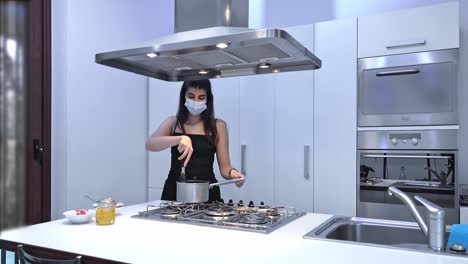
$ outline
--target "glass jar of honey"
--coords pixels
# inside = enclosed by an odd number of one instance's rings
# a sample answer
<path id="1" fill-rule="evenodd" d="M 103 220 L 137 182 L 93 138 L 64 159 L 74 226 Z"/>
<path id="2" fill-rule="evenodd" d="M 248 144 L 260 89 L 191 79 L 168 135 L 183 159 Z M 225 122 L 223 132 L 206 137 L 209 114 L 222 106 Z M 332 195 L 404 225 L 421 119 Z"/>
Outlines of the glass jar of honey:
<path id="1" fill-rule="evenodd" d="M 99 201 L 96 210 L 96 224 L 99 225 L 109 225 L 114 224 L 115 220 L 115 213 L 116 201 L 111 198 L 107 198 Z"/>

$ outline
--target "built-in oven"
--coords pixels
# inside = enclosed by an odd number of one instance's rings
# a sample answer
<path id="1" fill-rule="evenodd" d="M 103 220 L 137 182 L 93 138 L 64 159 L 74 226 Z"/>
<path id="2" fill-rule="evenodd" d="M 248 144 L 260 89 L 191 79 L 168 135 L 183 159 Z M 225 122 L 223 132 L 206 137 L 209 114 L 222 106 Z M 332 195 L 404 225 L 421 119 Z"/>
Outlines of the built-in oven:
<path id="1" fill-rule="evenodd" d="M 360 59 L 358 63 L 358 125 L 362 127 L 371 126 L 402 126 L 425 125 L 447 125 L 458 124 L 458 109 L 457 105 L 458 81 L 458 49 L 443 50 L 367 58 Z"/>
<path id="2" fill-rule="evenodd" d="M 418 195 L 427 199 L 445 209 L 447 224 L 459 223 L 459 216 L 458 181 L 456 172 L 458 143 L 458 129 L 436 129 L 434 130 L 406 130 L 390 131 L 386 130 L 358 131 L 358 166 L 359 170 L 357 177 L 358 184 L 357 197 L 357 215 L 363 217 L 408 221 L 415 221 L 407 207 L 398 198 L 388 195 L 387 190 L 389 186 L 394 186 L 405 192 L 411 196 Z M 426 214 L 426 210 L 421 204 L 418 208 L 422 216 Z"/>

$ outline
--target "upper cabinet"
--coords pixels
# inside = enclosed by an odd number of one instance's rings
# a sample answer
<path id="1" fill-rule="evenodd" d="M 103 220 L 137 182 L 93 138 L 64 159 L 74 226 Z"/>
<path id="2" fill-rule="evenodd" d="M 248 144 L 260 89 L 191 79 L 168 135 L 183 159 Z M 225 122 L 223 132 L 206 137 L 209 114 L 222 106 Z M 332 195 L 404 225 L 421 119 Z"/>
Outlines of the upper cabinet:
<path id="1" fill-rule="evenodd" d="M 459 6 L 458 1 L 418 8 L 409 9 L 400 11 L 369 16 L 358 17 L 358 57 L 360 58 L 425 51 L 455 48 L 459 48 Z"/>

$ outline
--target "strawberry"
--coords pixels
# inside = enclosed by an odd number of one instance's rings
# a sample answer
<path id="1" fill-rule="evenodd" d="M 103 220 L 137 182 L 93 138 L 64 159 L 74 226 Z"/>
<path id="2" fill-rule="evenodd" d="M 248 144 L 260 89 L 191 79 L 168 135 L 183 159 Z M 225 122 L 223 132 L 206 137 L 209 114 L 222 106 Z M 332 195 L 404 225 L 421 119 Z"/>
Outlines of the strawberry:
<path id="1" fill-rule="evenodd" d="M 86 215 L 87 213 L 87 209 L 77 209 L 75 210 L 76 214 L 77 215 Z"/>

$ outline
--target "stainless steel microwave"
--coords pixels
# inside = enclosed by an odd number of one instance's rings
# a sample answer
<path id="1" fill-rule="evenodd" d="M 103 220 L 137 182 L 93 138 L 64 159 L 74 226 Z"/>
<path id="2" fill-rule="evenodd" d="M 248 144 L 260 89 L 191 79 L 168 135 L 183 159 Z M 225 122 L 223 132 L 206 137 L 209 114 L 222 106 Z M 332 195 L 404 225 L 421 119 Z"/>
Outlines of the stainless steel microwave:
<path id="1" fill-rule="evenodd" d="M 449 125 L 458 124 L 458 49 L 442 50 L 359 59 L 358 64 L 358 125 L 362 127 L 369 126 L 397 126 L 432 125 Z"/>

